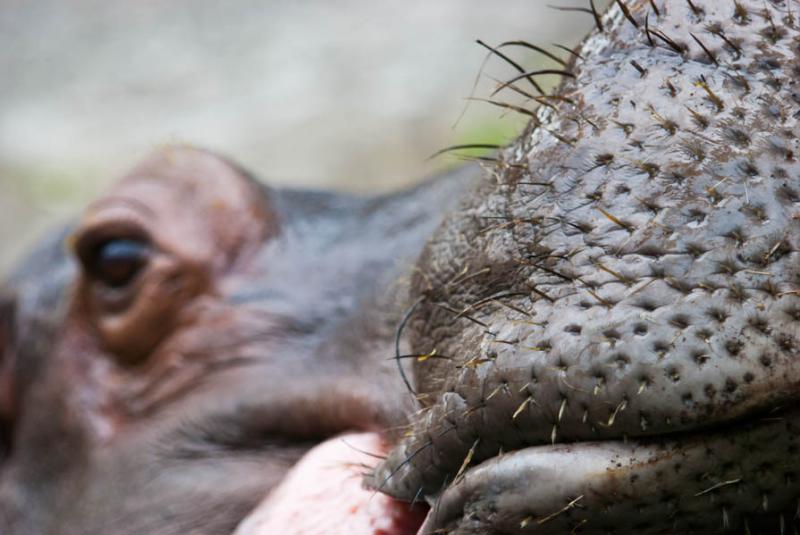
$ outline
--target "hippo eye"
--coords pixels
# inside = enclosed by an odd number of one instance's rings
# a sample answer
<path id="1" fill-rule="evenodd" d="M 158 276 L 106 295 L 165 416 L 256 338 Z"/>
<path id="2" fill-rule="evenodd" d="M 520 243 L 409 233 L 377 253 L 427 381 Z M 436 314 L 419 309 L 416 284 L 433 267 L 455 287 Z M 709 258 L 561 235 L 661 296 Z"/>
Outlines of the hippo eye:
<path id="1" fill-rule="evenodd" d="M 88 272 L 96 279 L 111 288 L 122 288 L 132 281 L 147 263 L 150 255 L 150 245 L 142 240 L 117 238 L 105 241 L 96 246 L 86 265 Z"/>

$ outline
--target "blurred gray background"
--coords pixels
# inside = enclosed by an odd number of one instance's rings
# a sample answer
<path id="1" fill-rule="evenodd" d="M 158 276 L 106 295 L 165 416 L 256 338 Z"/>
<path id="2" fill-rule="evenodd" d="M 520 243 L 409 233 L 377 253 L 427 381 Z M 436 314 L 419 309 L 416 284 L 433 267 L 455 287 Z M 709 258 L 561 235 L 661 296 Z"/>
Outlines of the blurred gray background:
<path id="1" fill-rule="evenodd" d="M 485 104 L 473 103 L 455 127 L 487 52 L 474 43 L 477 37 L 493 45 L 519 38 L 553 49 L 552 42 L 572 47 L 593 24 L 592 16 L 549 9 L 544 0 L 408 0 L 400 3 L 359 0 L 127 0 L 4 0 L 0 8 L 0 274 L 45 228 L 75 212 L 125 169 L 153 148 L 168 143 L 191 143 L 226 153 L 269 183 L 331 188 L 364 193 L 397 189 L 458 161 L 454 156 L 426 160 L 437 149 L 462 142 L 508 142 L 525 122 L 524 117 Z M 486 96 L 496 82 L 516 74 L 495 57 L 485 67 L 476 96 Z M 510 48 L 505 50 L 526 68 L 557 65 L 537 54 Z"/>

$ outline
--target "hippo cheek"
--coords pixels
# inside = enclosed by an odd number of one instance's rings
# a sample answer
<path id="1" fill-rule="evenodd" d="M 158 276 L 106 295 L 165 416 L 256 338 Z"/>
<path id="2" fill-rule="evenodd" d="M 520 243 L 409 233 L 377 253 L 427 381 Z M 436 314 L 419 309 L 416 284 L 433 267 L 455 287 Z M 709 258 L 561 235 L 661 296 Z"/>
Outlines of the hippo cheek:
<path id="1" fill-rule="evenodd" d="M 684 2 L 619 2 L 602 18 L 602 29 L 584 43 L 555 104 L 539 112 L 536 124 L 507 151 L 494 179 L 483 183 L 432 239 L 419 261 L 415 285 L 420 300 L 407 333 L 415 356 L 419 410 L 409 433 L 372 477 L 371 485 L 408 501 L 421 496 L 435 503 L 428 526 L 453 528 L 456 533 L 566 532 L 640 525 L 642 532 L 750 527 L 766 514 L 773 526 L 792 521 L 798 493 L 791 467 L 798 462 L 796 405 L 800 373 L 800 166 L 795 159 L 798 103 L 790 86 L 795 84 L 797 27 L 774 6 L 739 1 L 739 22 L 732 24 L 725 2 Z M 775 33 L 753 30 L 755 12 L 774 22 Z M 733 48 L 709 46 L 720 34 Z M 764 76 L 764 61 L 775 67 Z"/>

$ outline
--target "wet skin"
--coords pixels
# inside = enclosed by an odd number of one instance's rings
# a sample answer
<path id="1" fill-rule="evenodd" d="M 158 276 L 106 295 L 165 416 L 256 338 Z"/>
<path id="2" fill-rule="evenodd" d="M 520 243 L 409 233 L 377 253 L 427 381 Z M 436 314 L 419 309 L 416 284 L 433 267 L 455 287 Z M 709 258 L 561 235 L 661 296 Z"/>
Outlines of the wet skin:
<path id="1" fill-rule="evenodd" d="M 395 330 L 407 301 L 407 272 L 444 213 L 427 209 L 431 204 L 448 207 L 479 173 L 467 168 L 395 195 L 374 198 L 272 189 L 257 183 L 232 164 L 206 151 L 167 147 L 138 165 L 104 196 L 89 206 L 76 224 L 41 244 L 8 279 L 2 303 L 2 463 L 0 467 L 0 530 L 3 534 L 152 533 L 230 533 L 312 445 L 344 431 L 383 431 L 404 424 L 410 398 L 393 361 Z"/>

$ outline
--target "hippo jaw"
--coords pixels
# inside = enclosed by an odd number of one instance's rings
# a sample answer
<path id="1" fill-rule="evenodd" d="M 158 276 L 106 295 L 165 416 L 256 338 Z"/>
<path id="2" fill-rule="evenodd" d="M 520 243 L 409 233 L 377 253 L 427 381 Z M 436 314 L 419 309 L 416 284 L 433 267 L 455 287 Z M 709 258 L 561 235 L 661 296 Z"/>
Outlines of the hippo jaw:
<path id="1" fill-rule="evenodd" d="M 421 301 L 409 328 L 410 354 L 423 355 L 415 365 L 420 410 L 406 436 L 370 479 L 372 486 L 407 500 L 424 498 L 435 504 L 426 529 L 460 533 L 586 533 L 636 529 L 640 533 L 723 531 L 728 528 L 775 531 L 792 523 L 800 494 L 796 484 L 798 418 L 795 409 L 800 383 L 800 194 L 797 135 L 800 100 L 795 89 L 800 31 L 785 2 L 693 2 L 621 2 L 601 18 L 602 29 L 585 41 L 554 104 L 540 109 L 529 130 L 503 154 L 493 180 L 482 183 L 430 241 L 418 264 L 416 291 Z"/>

